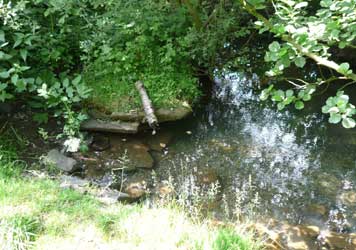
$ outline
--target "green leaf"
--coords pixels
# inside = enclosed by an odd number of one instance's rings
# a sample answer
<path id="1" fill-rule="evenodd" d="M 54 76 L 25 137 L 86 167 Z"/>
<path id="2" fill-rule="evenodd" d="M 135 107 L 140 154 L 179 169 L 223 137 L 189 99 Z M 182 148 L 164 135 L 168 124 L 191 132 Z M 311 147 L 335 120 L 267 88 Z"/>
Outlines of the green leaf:
<path id="1" fill-rule="evenodd" d="M 285 108 L 285 104 L 283 102 L 279 102 L 277 105 L 278 110 L 283 110 Z"/>
<path id="2" fill-rule="evenodd" d="M 264 91 L 263 89 L 260 95 L 260 100 L 264 101 L 268 99 L 269 95 L 269 93 L 268 89 L 264 89 Z"/>
<path id="3" fill-rule="evenodd" d="M 295 104 L 295 108 L 298 110 L 300 110 L 304 108 L 304 103 L 301 101 L 296 101 Z"/>
<path id="4" fill-rule="evenodd" d="M 354 120 L 354 119 L 347 117 L 343 119 L 342 122 L 342 126 L 345 128 L 354 128 L 356 124 Z"/>
<path id="5" fill-rule="evenodd" d="M 25 49 L 21 49 L 20 52 L 21 58 L 26 62 L 27 57 L 28 53 L 29 52 Z"/>
<path id="6" fill-rule="evenodd" d="M 45 123 L 49 122 L 48 121 L 48 113 L 38 113 L 34 114 L 32 118 L 33 118 L 34 121 L 40 124 Z"/>
<path id="7" fill-rule="evenodd" d="M 343 41 L 341 41 L 338 45 L 338 46 L 340 49 L 344 49 L 346 47 L 347 43 Z"/>
<path id="8" fill-rule="evenodd" d="M 0 30 L 0 42 L 6 42 L 5 36 L 5 32 L 2 30 Z"/>
<path id="9" fill-rule="evenodd" d="M 294 9 L 298 9 L 303 8 L 307 6 L 308 6 L 308 2 L 301 2 L 297 4 L 294 6 Z"/>
<path id="10" fill-rule="evenodd" d="M 303 57 L 297 57 L 294 61 L 295 65 L 300 68 L 303 68 L 305 66 L 306 62 L 305 58 Z"/>
<path id="11" fill-rule="evenodd" d="M 294 101 L 295 97 L 293 96 L 288 96 L 290 97 L 286 97 L 283 102 L 285 105 L 288 105 Z"/>
<path id="12" fill-rule="evenodd" d="M 78 75 L 77 77 L 72 80 L 73 85 L 78 85 L 81 81 L 82 78 L 81 75 Z"/>
<path id="13" fill-rule="evenodd" d="M 4 72 L 0 72 L 0 78 L 4 78 L 3 79 L 9 78 L 10 75 L 8 71 L 2 71 Z"/>
<path id="14" fill-rule="evenodd" d="M 279 102 L 283 100 L 284 98 L 284 92 L 281 90 L 276 90 L 278 91 L 274 91 L 272 95 L 273 95 L 272 98 L 273 101 L 275 101 Z"/>
<path id="15" fill-rule="evenodd" d="M 286 91 L 286 96 L 289 97 L 293 96 L 294 92 L 293 90 L 289 89 Z"/>
<path id="16" fill-rule="evenodd" d="M 330 108 L 330 106 L 326 105 L 325 104 L 322 108 L 322 113 L 326 114 L 326 112 L 327 114 Z"/>
<path id="17" fill-rule="evenodd" d="M 311 95 L 309 94 L 305 94 L 302 98 L 303 101 L 307 101 L 311 100 Z"/>
<path id="18" fill-rule="evenodd" d="M 329 123 L 337 124 L 338 123 L 341 121 L 342 117 L 340 114 L 336 113 L 331 113 L 329 120 Z"/>
<path id="19" fill-rule="evenodd" d="M 2 91 L 6 89 L 7 85 L 8 84 L 2 83 L 0 83 L 0 91 Z"/>
<path id="20" fill-rule="evenodd" d="M 349 63 L 344 63 L 340 64 L 339 68 L 339 72 L 343 74 L 347 74 L 350 67 Z"/>
<path id="21" fill-rule="evenodd" d="M 269 50 L 272 52 L 278 52 L 280 49 L 280 44 L 276 41 L 272 42 L 269 46 Z"/>
<path id="22" fill-rule="evenodd" d="M 14 85 L 16 85 L 17 82 L 19 78 L 18 74 L 14 74 L 13 76 L 12 74 L 11 81 Z"/>
<path id="23" fill-rule="evenodd" d="M 340 111 L 337 107 L 333 106 L 335 107 L 332 107 L 326 112 L 331 113 L 339 113 Z"/>

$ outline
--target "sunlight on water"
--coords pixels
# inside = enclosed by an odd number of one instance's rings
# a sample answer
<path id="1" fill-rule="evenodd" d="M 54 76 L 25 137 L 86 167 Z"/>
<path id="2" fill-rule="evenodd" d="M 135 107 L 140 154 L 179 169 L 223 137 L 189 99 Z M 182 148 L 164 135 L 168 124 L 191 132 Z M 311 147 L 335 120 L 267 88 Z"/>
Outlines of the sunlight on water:
<path id="1" fill-rule="evenodd" d="M 236 206 L 237 200 L 236 193 L 244 187 L 250 176 L 254 191 L 260 195 L 260 214 L 267 214 L 281 220 L 286 219 L 294 223 L 316 223 L 325 227 L 336 227 L 338 231 L 347 230 L 354 230 L 354 224 L 350 225 L 346 215 L 350 212 L 345 201 L 339 202 L 337 197 L 343 192 L 342 180 L 348 188 L 349 192 L 354 192 L 355 175 L 353 170 L 345 171 L 340 160 L 326 160 L 327 156 L 334 159 L 334 156 L 342 154 L 345 164 L 355 166 L 355 156 L 346 150 L 342 151 L 337 148 L 336 152 L 331 151 L 330 147 L 335 145 L 328 135 L 334 133 L 329 131 L 318 108 L 309 103 L 311 108 L 305 113 L 291 109 L 280 112 L 272 105 L 260 102 L 258 97 L 259 79 L 255 74 L 250 77 L 243 74 L 233 73 L 218 79 L 214 97 L 211 103 L 198 112 L 195 118 L 183 126 L 194 132 L 191 136 L 181 135 L 169 150 L 168 157 L 159 162 L 159 167 L 162 171 L 174 176 L 179 176 L 178 187 L 191 186 L 193 174 L 202 169 L 214 169 L 221 178 L 222 191 L 222 197 L 227 197 L 225 202 L 232 209 Z M 322 215 L 315 215 L 315 211 L 308 209 L 316 205 L 323 206 L 328 211 Z M 334 218 L 340 219 L 340 214 L 345 215 L 340 223 Z M 244 200 L 253 199 L 252 195 Z M 183 160 L 185 167 L 177 167 L 182 165 Z M 355 148 L 351 145 L 351 152 Z M 245 196 L 250 195 L 245 191 Z"/>

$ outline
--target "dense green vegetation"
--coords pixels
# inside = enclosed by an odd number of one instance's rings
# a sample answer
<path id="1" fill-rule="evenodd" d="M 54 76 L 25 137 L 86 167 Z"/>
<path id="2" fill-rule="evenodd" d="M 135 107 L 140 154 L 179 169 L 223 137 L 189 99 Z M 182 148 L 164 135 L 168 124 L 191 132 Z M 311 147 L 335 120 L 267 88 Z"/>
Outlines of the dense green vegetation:
<path id="1" fill-rule="evenodd" d="M 41 109 L 35 117 L 40 123 L 48 119 L 48 109 L 56 108 L 56 116 L 70 112 L 74 105 L 90 96 L 89 104 L 111 111 L 132 109 L 140 106 L 133 84 L 138 79 L 143 80 L 153 101 L 156 106 L 171 106 L 183 101 L 194 102 L 199 97 L 198 80 L 199 74 L 212 76 L 230 68 L 247 70 L 256 66 L 255 72 L 262 68 L 256 62 L 266 48 L 265 61 L 273 66 L 267 73 L 271 82 L 291 82 L 294 88 L 287 92 L 270 88 L 263 92 L 263 100 L 272 95 L 272 100 L 278 104 L 279 110 L 292 103 L 300 110 L 320 86 L 340 79 L 350 85 L 356 80 L 352 68 L 352 62 L 334 62 L 334 56 L 341 50 L 355 49 L 355 1 L 278 1 L 273 4 L 265 0 L 251 1 L 152 1 L 56 1 L 52 0 L 20 1 L 1 1 L 1 21 L 0 40 L 1 44 L 0 101 L 16 98 L 26 99 L 32 107 Z M 280 76 L 291 64 L 302 68 L 311 60 L 323 67 L 333 69 L 337 75 L 329 77 L 322 75 L 310 83 L 305 79 L 290 79 Z M 354 127 L 354 108 L 344 97 L 342 102 L 331 104 L 332 98 L 323 112 L 330 114 L 330 122 L 336 123 L 342 120 L 344 127 Z M 70 132 L 66 136 L 72 137 L 76 129 L 75 125 Z M 266 32 L 276 37 L 274 42 Z"/>
<path id="2" fill-rule="evenodd" d="M 65 117 L 67 125 L 63 135 L 70 138 L 78 137 L 78 124 L 86 117 L 82 114 L 74 115 L 70 112 L 84 99 L 88 99 L 87 104 L 105 111 L 124 111 L 140 108 L 140 102 L 134 87 L 134 81 L 143 80 L 155 106 L 175 106 L 182 102 L 195 103 L 201 94 L 198 80 L 201 75 L 213 77 L 229 70 L 237 70 L 261 72 L 271 66 L 267 73 L 269 84 L 284 82 L 293 86 L 287 90 L 276 89 L 272 85 L 262 93 L 262 99 L 272 98 L 280 110 L 292 103 L 298 110 L 326 85 L 335 82 L 344 82 L 340 87 L 352 85 L 356 80 L 353 70 L 353 61 L 340 61 L 337 55 L 343 50 L 351 53 L 355 47 L 355 1 L 315 1 L 311 2 L 282 0 L 272 3 L 264 0 L 252 1 L 198 1 L 194 0 L 182 1 L 103 1 L 92 0 L 60 1 L 50 0 L 20 1 L 1 1 L 0 58 L 0 102 L 12 99 L 26 101 L 31 107 L 39 109 L 34 119 L 40 122 L 46 122 L 49 114 Z M 356 126 L 352 117 L 356 110 L 344 93 L 340 92 L 337 97 L 330 99 L 322 112 L 329 114 L 331 124 L 342 121 L 343 127 L 350 128 Z M 288 74 L 282 75 L 292 65 L 302 68 L 313 63 L 319 64 L 321 73 L 315 78 L 289 78 Z M 265 65 L 261 67 L 264 52 Z M 332 72 L 324 73 L 329 68 Z"/>

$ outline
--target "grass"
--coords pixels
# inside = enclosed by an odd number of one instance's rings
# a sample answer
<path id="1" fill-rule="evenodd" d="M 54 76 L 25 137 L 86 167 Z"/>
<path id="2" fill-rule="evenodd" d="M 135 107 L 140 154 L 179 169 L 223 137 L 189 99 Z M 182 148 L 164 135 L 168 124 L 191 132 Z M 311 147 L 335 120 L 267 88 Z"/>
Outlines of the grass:
<path id="1" fill-rule="evenodd" d="M 213 227 L 209 221 L 191 217 L 181 208 L 173 203 L 151 207 L 144 206 L 139 204 L 116 204 L 108 206 L 100 203 L 91 196 L 82 194 L 72 190 L 60 189 L 58 181 L 47 178 L 35 178 L 24 175 L 26 165 L 17 161 L 16 150 L 18 146 L 0 135 L 0 250 L 51 249 L 61 249 L 65 250 L 78 249 L 137 249 L 158 250 L 162 249 L 223 250 L 256 250 L 260 249 L 258 245 L 249 232 L 244 230 L 240 231 L 236 228 Z"/>
<path id="2" fill-rule="evenodd" d="M 137 110 L 142 108 L 139 95 L 134 85 L 134 81 L 130 80 L 123 81 L 121 75 L 110 72 L 103 74 L 97 74 L 94 72 L 103 72 L 104 70 L 99 68 L 101 67 L 97 65 L 93 68 L 89 69 L 85 72 L 84 77 L 85 81 L 93 91 L 91 96 L 87 102 L 89 106 L 92 106 L 101 111 L 108 113 L 121 111 L 122 112 L 133 110 Z M 200 95 L 197 80 L 186 73 L 164 74 L 163 72 L 154 74 L 147 73 L 142 80 L 153 104 L 155 108 L 181 106 L 182 102 L 194 103 Z"/>

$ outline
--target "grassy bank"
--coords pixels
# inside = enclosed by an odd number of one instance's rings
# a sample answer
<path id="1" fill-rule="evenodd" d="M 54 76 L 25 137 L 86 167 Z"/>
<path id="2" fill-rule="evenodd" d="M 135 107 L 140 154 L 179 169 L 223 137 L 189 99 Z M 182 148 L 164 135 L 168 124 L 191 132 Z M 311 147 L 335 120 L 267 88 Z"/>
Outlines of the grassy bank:
<path id="1" fill-rule="evenodd" d="M 34 177 L 27 174 L 26 165 L 18 159 L 16 152 L 19 148 L 12 141 L 2 137 L 0 148 L 0 250 L 45 249 L 86 249 L 175 249 L 252 250 L 260 249 L 252 234 L 237 227 L 217 227 L 207 220 L 191 217 L 181 208 L 172 203 L 150 207 L 138 204 L 125 204 L 103 205 L 89 195 L 81 194 L 75 191 L 61 188 L 56 180 L 48 177 Z"/>

